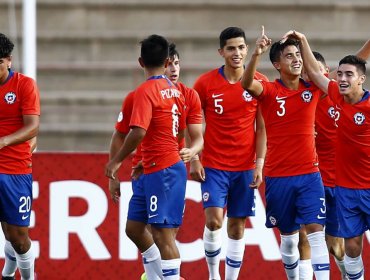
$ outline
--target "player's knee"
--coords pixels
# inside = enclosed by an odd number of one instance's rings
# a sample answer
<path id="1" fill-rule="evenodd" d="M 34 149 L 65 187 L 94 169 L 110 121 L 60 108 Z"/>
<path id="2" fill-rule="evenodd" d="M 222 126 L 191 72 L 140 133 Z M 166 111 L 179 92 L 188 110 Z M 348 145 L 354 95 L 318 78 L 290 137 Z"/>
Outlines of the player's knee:
<path id="1" fill-rule="evenodd" d="M 214 231 L 220 229 L 222 226 L 222 221 L 221 221 L 216 218 L 210 218 L 212 219 L 208 219 L 206 223 L 207 228 L 211 231 Z"/>
<path id="2" fill-rule="evenodd" d="M 30 241 L 28 237 L 29 236 L 11 236 L 10 238 L 10 242 L 15 251 L 19 254 L 23 254 L 27 252 L 30 246 Z"/>
<path id="3" fill-rule="evenodd" d="M 336 238 L 331 242 L 330 242 L 329 246 L 329 250 L 330 252 L 336 259 L 341 260 L 343 259 L 344 255 L 344 244 L 343 239 L 337 238 Z"/>
<path id="4" fill-rule="evenodd" d="M 288 253 L 297 250 L 298 246 L 299 238 L 298 233 L 291 235 L 281 235 L 281 244 L 280 246 L 281 252 L 285 252 Z"/>

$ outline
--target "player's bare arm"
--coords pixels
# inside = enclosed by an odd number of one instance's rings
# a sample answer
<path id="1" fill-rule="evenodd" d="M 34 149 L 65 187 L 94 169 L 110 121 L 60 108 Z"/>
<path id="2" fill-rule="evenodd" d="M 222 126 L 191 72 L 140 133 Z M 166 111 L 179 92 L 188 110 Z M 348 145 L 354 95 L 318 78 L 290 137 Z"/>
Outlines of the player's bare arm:
<path id="1" fill-rule="evenodd" d="M 108 178 L 115 179 L 115 178 L 117 171 L 121 165 L 123 160 L 135 150 L 144 137 L 146 133 L 146 130 L 142 128 L 138 127 L 133 127 L 127 135 L 125 140 L 122 146 L 117 153 L 107 164 L 105 168 L 105 174 Z"/>
<path id="2" fill-rule="evenodd" d="M 190 139 L 190 147 L 181 149 L 180 154 L 181 159 L 186 163 L 187 162 L 188 162 L 203 149 L 203 143 L 204 145 L 202 129 L 202 124 L 188 124 L 188 131 Z"/>
<path id="3" fill-rule="evenodd" d="M 4 147 L 17 144 L 22 143 L 29 140 L 33 138 L 38 134 L 39 126 L 39 116 L 37 115 L 24 115 L 23 118 L 23 124 L 24 124 L 20 129 L 13 133 L 0 138 L 0 149 L 4 148 Z"/>
<path id="4" fill-rule="evenodd" d="M 307 39 L 305 35 L 301 33 L 294 30 L 290 30 L 282 37 L 282 42 L 289 38 L 294 39 L 299 41 L 301 54 L 302 56 L 304 66 L 311 81 L 318 86 L 326 94 L 328 90 L 328 85 L 330 81 L 321 71 L 318 63 L 314 56 L 310 47 Z"/>
<path id="5" fill-rule="evenodd" d="M 258 81 L 254 79 L 258 63 L 261 55 L 267 51 L 272 42 L 265 34 L 263 25 L 262 30 L 261 36 L 257 40 L 255 49 L 249 62 L 243 74 L 241 82 L 242 87 L 246 90 L 253 96 L 258 96 L 262 93 L 263 89 L 262 84 Z"/>
<path id="6" fill-rule="evenodd" d="M 112 159 L 118 152 L 122 146 L 125 140 L 126 136 L 127 135 L 116 130 L 115 130 L 112 136 L 110 146 L 109 159 Z M 120 190 L 120 183 L 118 178 L 114 179 L 109 178 L 109 190 L 111 197 L 115 203 L 118 202 L 120 195 L 121 195 Z"/>
<path id="7" fill-rule="evenodd" d="M 260 109 L 258 109 L 256 117 L 256 167 L 254 171 L 253 177 L 253 181 L 250 185 L 251 188 L 258 188 L 263 181 L 263 175 L 262 170 L 263 172 L 264 161 L 267 149 L 266 142 L 267 141 L 266 132 L 264 120 Z"/>

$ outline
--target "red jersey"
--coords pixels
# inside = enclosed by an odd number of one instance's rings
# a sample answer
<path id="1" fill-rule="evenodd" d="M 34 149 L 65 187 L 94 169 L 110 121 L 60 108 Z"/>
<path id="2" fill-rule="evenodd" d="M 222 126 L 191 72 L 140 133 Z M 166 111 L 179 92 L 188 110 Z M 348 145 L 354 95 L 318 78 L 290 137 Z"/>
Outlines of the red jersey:
<path id="1" fill-rule="evenodd" d="M 151 77 L 136 89 L 131 119 L 130 123 L 130 127 L 140 127 L 146 130 L 146 134 L 141 144 L 143 160 L 144 173 L 146 174 L 158 171 L 168 167 L 174 164 L 180 160 L 178 142 L 177 137 L 178 131 L 185 128 L 184 112 L 185 102 L 185 97 L 164 75 Z"/>
<path id="2" fill-rule="evenodd" d="M 315 140 L 316 144 L 316 149 L 318 157 L 319 163 L 319 169 L 323 180 L 324 186 L 331 187 L 335 187 L 335 160 L 336 138 L 336 120 L 338 120 L 338 114 L 335 110 L 334 104 L 331 100 L 328 95 L 319 100 L 316 110 L 315 121 L 315 130 L 317 133 Z"/>
<path id="3" fill-rule="evenodd" d="M 0 85 L 0 137 L 6 136 L 15 132 L 23 127 L 23 115 L 40 115 L 40 109 L 39 90 L 34 80 L 20 73 L 10 71 L 8 80 L 4 84 Z M 32 164 L 30 146 L 28 141 L 22 143 L 5 147 L 0 150 L 0 173 L 9 174 L 28 174 L 32 172 Z"/>
<path id="4" fill-rule="evenodd" d="M 366 91 L 361 101 L 355 104 L 350 104 L 345 102 L 343 97 L 339 92 L 339 88 L 336 81 L 329 82 L 328 92 L 330 97 L 333 101 L 339 113 L 337 133 L 336 160 L 336 185 L 349 188 L 358 189 L 370 189 L 370 106 L 370 92 Z"/>
<path id="5" fill-rule="evenodd" d="M 121 112 L 120 112 L 115 126 L 116 130 L 122 133 L 127 135 L 129 133 L 130 129 L 130 123 L 132 112 L 134 100 L 134 95 L 135 91 L 132 91 L 127 95 L 122 104 Z M 132 166 L 136 166 L 138 163 L 142 158 L 140 144 L 139 144 L 133 156 L 132 161 Z"/>
<path id="6" fill-rule="evenodd" d="M 255 168 L 255 122 L 258 102 L 246 91 L 241 86 L 240 80 L 234 84 L 229 83 L 223 72 L 224 67 L 213 70 L 202 75 L 198 78 L 193 88 L 198 92 L 205 118 L 206 125 L 204 137 L 204 148 L 202 154 L 202 162 L 203 166 L 227 171 L 242 171 Z M 267 80 L 267 78 L 260 73 L 256 73 L 256 79 L 262 79 Z"/>
<path id="7" fill-rule="evenodd" d="M 176 84 L 177 88 L 184 94 L 185 98 L 185 117 L 186 125 L 191 124 L 202 124 L 202 118 L 201 105 L 198 93 L 193 89 L 186 86 L 182 83 L 180 82 Z M 181 151 L 181 148 L 185 147 L 185 137 L 181 142 L 179 148 Z"/>
<path id="8" fill-rule="evenodd" d="M 267 150 L 265 162 L 264 172 L 265 176 L 278 177 L 300 175 L 316 172 L 318 172 L 318 161 L 315 147 L 314 130 L 315 112 L 320 93 L 317 87 L 301 80 L 298 90 L 292 90 L 285 87 L 279 79 L 273 82 L 262 82 L 263 88 L 263 93 L 257 98 L 261 103 L 262 112 L 265 122 L 267 137 Z"/>

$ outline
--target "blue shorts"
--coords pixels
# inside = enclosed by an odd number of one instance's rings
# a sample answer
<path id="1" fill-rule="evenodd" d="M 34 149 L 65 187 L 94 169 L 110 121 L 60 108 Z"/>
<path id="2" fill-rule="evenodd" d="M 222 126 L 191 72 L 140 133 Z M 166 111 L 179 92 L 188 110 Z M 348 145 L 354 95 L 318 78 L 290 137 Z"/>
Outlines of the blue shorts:
<path id="1" fill-rule="evenodd" d="M 166 228 L 176 228 L 181 225 L 185 206 L 185 195 L 187 175 L 185 164 L 181 161 L 167 168 L 153 173 L 141 175 L 139 180 L 133 182 L 133 195 L 129 204 L 128 219 L 137 221 L 153 225 L 151 226 Z"/>
<path id="2" fill-rule="evenodd" d="M 0 221 L 13 225 L 25 227 L 28 227 L 30 223 L 30 218 L 33 199 L 32 194 L 32 174 L 0 174 Z"/>
<path id="3" fill-rule="evenodd" d="M 326 218 L 325 195 L 324 189 L 320 173 L 317 172 L 313 173 L 295 176 L 281 177 L 265 177 L 266 189 L 266 228 L 278 227 L 281 233 L 290 233 L 299 230 L 302 224 L 305 225 L 313 223 L 324 225 Z"/>
<path id="4" fill-rule="evenodd" d="M 201 183 L 203 208 L 214 207 L 224 208 L 227 204 L 227 217 L 241 218 L 249 216 L 255 216 L 255 198 L 254 189 L 248 187 L 253 180 L 253 170 L 241 171 L 224 171 L 211 168 L 205 168 L 206 181 Z"/>
<path id="5" fill-rule="evenodd" d="M 337 208 L 339 224 L 339 235 L 344 238 L 349 238 L 356 237 L 361 235 L 370 228 L 370 189 L 351 189 L 338 186 L 336 188 Z"/>
<path id="6" fill-rule="evenodd" d="M 332 187 L 325 187 L 326 211 L 326 217 L 325 232 L 331 236 L 338 237 L 339 237 L 339 224 L 337 212 L 336 193 L 336 188 Z"/>

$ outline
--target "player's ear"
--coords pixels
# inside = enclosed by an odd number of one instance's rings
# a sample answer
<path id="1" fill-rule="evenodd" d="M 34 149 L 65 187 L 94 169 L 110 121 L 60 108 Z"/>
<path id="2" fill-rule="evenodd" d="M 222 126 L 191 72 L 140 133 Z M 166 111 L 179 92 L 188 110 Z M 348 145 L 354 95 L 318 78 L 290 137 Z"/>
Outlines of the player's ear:
<path id="1" fill-rule="evenodd" d="M 223 57 L 224 57 L 224 55 L 223 48 L 219 48 L 221 49 L 218 49 L 219 54 Z"/>
<path id="2" fill-rule="evenodd" d="M 273 65 L 275 68 L 276 69 L 279 71 L 280 71 L 280 63 L 278 62 L 274 62 Z"/>
<path id="3" fill-rule="evenodd" d="M 359 85 L 365 84 L 364 83 L 366 79 L 366 77 L 363 73 L 361 76 L 360 74 L 358 86 Z"/>
<path id="4" fill-rule="evenodd" d="M 139 63 L 142 68 L 146 67 L 145 66 L 141 57 L 139 57 L 138 60 Z"/>

